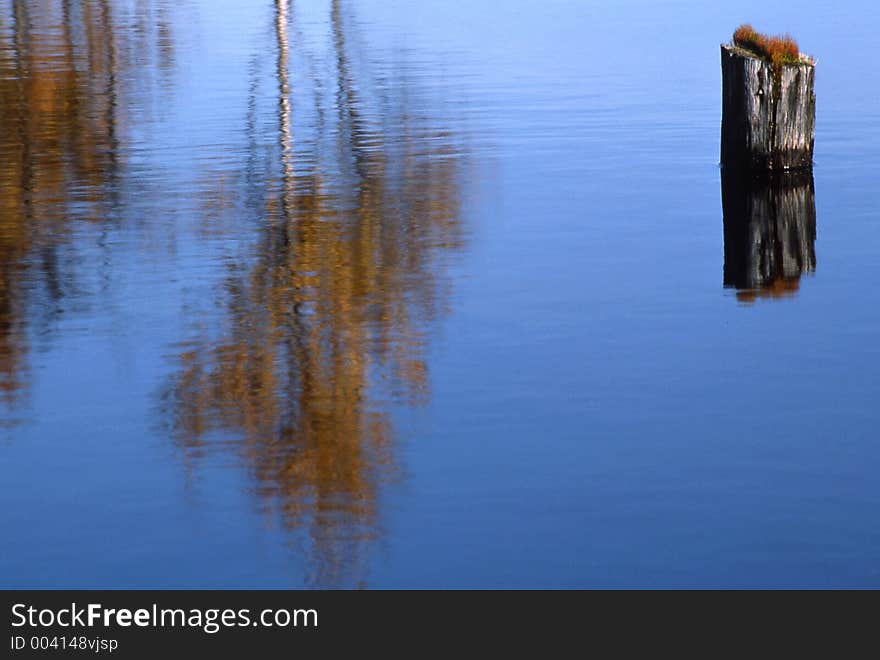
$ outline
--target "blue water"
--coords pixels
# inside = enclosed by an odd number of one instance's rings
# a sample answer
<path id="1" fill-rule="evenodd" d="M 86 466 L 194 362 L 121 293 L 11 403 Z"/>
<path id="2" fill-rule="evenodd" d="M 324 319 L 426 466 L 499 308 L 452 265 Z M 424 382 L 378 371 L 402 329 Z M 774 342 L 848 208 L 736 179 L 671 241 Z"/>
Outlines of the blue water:
<path id="1" fill-rule="evenodd" d="M 0 554 L 0 585 L 7 587 L 316 587 L 880 586 L 878 350 L 880 253 L 878 72 L 871 57 L 880 11 L 872 4 L 799 3 L 797 11 L 756 1 L 716 7 L 694 2 L 402 2 L 327 0 L 311 2 L 40 2 L 0 0 Z M 724 212 L 718 163 L 721 93 L 719 44 L 744 20 L 767 32 L 791 32 L 816 59 L 817 128 L 813 177 L 788 227 L 803 243 L 793 271 L 733 281 L 725 275 L 725 224 L 748 221 Z M 727 254 L 751 267 L 750 256 L 728 246 Z"/>

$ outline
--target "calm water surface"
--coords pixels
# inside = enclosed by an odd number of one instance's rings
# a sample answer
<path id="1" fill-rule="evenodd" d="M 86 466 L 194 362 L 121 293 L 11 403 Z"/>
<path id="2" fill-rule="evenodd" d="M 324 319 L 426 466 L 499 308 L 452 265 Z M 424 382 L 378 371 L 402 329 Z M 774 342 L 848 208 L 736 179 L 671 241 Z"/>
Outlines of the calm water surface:
<path id="1" fill-rule="evenodd" d="M 134 0 L 0 0 L 0 582 L 1 586 L 260 587 L 880 586 L 880 413 L 878 409 L 880 239 L 878 70 L 871 61 L 880 9 L 805 2 L 794 15 L 755 1 L 717 8 L 694 2 L 469 2 Z M 719 171 L 720 44 L 745 19 L 768 31 L 791 31 L 818 61 L 815 173 L 780 189 L 746 185 Z"/>

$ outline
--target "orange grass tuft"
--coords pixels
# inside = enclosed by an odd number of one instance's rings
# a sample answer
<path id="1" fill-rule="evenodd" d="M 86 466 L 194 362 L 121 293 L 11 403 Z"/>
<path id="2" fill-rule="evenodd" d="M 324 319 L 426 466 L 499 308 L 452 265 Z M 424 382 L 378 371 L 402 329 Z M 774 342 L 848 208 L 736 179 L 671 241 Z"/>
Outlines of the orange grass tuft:
<path id="1" fill-rule="evenodd" d="M 777 36 L 769 36 L 759 33 L 749 24 L 743 24 L 734 31 L 733 38 L 734 44 L 751 51 L 758 55 L 769 59 L 778 70 L 783 64 L 797 63 L 801 60 L 797 42 L 788 34 Z"/>

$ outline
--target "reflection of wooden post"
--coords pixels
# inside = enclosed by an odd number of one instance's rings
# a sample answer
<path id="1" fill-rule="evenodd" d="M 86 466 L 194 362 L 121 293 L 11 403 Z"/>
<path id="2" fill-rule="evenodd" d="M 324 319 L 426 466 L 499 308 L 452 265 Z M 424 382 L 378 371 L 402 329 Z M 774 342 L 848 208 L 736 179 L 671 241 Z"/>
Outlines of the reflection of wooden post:
<path id="1" fill-rule="evenodd" d="M 748 302 L 757 296 L 778 296 L 790 294 L 797 290 L 801 273 L 815 270 L 816 211 L 812 172 L 793 174 L 773 179 L 758 179 L 731 169 L 722 169 L 722 195 L 724 234 L 724 285 L 741 290 L 737 297 Z"/>
<path id="2" fill-rule="evenodd" d="M 722 76 L 722 103 L 721 160 L 724 166 L 742 166 L 765 170 L 783 170 L 808 168 L 812 166 L 815 120 L 814 61 L 807 59 L 797 64 L 784 64 L 776 70 L 771 62 L 734 45 L 721 45 Z"/>

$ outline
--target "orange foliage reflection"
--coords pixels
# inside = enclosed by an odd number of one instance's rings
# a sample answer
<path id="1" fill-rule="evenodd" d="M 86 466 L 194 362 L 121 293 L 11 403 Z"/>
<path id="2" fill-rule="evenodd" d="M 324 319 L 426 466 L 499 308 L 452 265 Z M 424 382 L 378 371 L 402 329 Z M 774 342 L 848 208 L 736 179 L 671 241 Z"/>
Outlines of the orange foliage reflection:
<path id="1" fill-rule="evenodd" d="M 379 532 L 380 486 L 397 472 L 390 407 L 396 400 L 417 404 L 428 397 L 427 343 L 432 324 L 444 308 L 446 254 L 464 241 L 459 207 L 464 153 L 454 133 L 437 127 L 421 106 L 409 105 L 415 91 L 401 82 L 395 93 L 377 101 L 370 96 L 370 81 L 351 60 L 359 55 L 348 37 L 354 23 L 339 1 L 331 2 L 327 57 L 334 73 L 325 95 L 294 92 L 289 77 L 289 62 L 296 54 L 288 36 L 295 21 L 288 4 L 279 0 L 275 17 L 277 149 L 266 161 L 252 155 L 242 196 L 255 205 L 262 222 L 252 254 L 232 266 L 219 304 L 222 332 L 212 337 L 206 332 L 178 352 L 176 374 L 166 390 L 165 406 L 184 454 L 191 463 L 218 447 L 236 452 L 255 478 L 260 501 L 306 544 L 312 583 L 325 586 L 358 586 L 364 578 L 364 553 Z M 296 124 L 298 106 L 311 120 Z"/>

